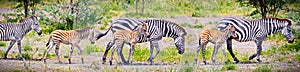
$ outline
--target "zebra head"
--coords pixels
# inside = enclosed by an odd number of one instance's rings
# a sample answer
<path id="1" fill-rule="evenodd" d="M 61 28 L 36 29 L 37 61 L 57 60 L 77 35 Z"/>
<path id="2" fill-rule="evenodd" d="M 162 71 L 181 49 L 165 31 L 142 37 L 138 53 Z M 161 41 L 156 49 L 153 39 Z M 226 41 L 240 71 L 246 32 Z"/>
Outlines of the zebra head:
<path id="1" fill-rule="evenodd" d="M 97 38 L 98 30 L 97 30 L 93 28 L 89 28 L 88 26 L 89 30 L 88 33 L 89 31 L 88 38 L 89 40 L 93 45 L 97 39 L 96 36 Z"/>
<path id="2" fill-rule="evenodd" d="M 294 38 L 292 33 L 291 26 L 293 23 L 293 21 L 289 19 L 282 19 L 284 20 L 283 24 L 284 22 L 284 26 L 281 31 L 281 32 L 284 37 L 288 42 L 289 43 L 293 43 L 294 42 Z"/>
<path id="3" fill-rule="evenodd" d="M 31 28 L 32 29 L 38 33 L 38 35 L 41 35 L 42 34 L 42 30 L 40 26 L 40 23 L 37 21 L 39 21 L 39 17 L 33 16 L 26 18 L 19 21 L 20 23 L 29 24 Z"/>
<path id="4" fill-rule="evenodd" d="M 178 37 L 174 38 L 176 48 L 178 49 L 178 53 L 181 54 L 183 54 L 185 51 L 184 47 L 185 45 L 185 37 L 186 33 L 181 33 Z"/>
<path id="5" fill-rule="evenodd" d="M 149 38 L 150 36 L 149 32 L 147 31 L 148 29 L 147 30 L 147 25 L 148 24 L 144 23 L 141 25 L 136 26 L 133 30 L 134 31 L 138 32 L 140 38 L 141 37 L 144 35 Z"/>
<path id="6" fill-rule="evenodd" d="M 225 27 L 226 28 L 222 30 L 226 30 L 225 31 L 227 38 L 233 37 L 231 38 L 237 38 L 236 32 L 235 34 L 236 28 L 231 24 L 229 24 L 229 25 Z M 221 30 L 220 28 L 219 30 Z"/>

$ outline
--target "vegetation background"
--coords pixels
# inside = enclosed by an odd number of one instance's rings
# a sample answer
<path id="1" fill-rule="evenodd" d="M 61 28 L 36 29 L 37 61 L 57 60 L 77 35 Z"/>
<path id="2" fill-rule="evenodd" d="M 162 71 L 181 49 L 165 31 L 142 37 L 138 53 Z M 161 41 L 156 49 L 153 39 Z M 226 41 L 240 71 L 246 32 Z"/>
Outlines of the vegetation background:
<path id="1" fill-rule="evenodd" d="M 219 19 L 225 17 L 237 17 L 251 19 L 256 19 L 268 17 L 288 18 L 294 20 L 293 31 L 296 41 L 292 44 L 287 44 L 287 43 L 281 34 L 270 35 L 267 39 L 267 43 L 271 44 L 262 51 L 264 61 L 267 61 L 267 64 L 250 64 L 250 68 L 245 64 L 231 64 L 230 61 L 233 61 L 229 54 L 227 54 L 227 63 L 218 65 L 199 66 L 195 67 L 193 63 L 195 54 L 194 50 L 198 43 L 193 40 L 198 38 L 195 35 L 191 34 L 187 36 L 187 40 L 188 44 L 195 44 L 187 47 L 187 52 L 182 55 L 177 54 L 176 47 L 172 46 L 173 40 L 169 38 L 164 38 L 162 42 L 167 42 L 171 45 L 161 46 L 162 50 L 155 60 L 159 64 L 167 64 L 167 66 L 155 67 L 147 67 L 140 69 L 136 66 L 131 67 L 119 66 L 108 67 L 105 65 L 97 64 L 101 62 L 100 58 L 105 49 L 105 43 L 106 45 L 105 39 L 97 42 L 104 42 L 93 45 L 89 44 L 83 44 L 85 54 L 83 57 L 93 58 L 97 57 L 97 60 L 92 61 L 88 64 L 83 64 L 83 66 L 74 65 L 65 65 L 68 67 L 60 67 L 66 64 L 54 64 L 55 68 L 46 65 L 46 70 L 43 65 L 41 70 L 68 71 L 74 71 L 89 66 L 93 68 L 90 70 L 113 71 L 132 71 L 132 69 L 137 71 L 141 70 L 150 71 L 220 71 L 228 70 L 243 71 L 251 70 L 252 71 L 283 71 L 288 70 L 295 71 L 299 71 L 300 53 L 300 34 L 299 30 L 300 20 L 300 0 L 0 0 L 0 21 L 7 22 L 15 22 L 27 16 L 34 15 L 41 17 L 40 22 L 43 30 L 43 34 L 40 38 L 35 32 L 31 32 L 25 36 L 22 47 L 24 52 L 23 56 L 30 60 L 24 64 L 25 69 L 19 69 L 15 68 L 11 69 L 0 68 L 0 71 L 21 71 L 25 70 L 30 71 L 35 71 L 36 68 L 40 69 L 37 62 L 30 63 L 31 60 L 39 59 L 42 55 L 45 48 L 43 44 L 48 40 L 49 35 L 52 31 L 57 29 L 70 30 L 88 27 L 93 27 L 100 30 L 106 30 L 112 21 L 117 18 L 126 17 L 142 19 L 153 18 L 161 18 L 171 20 L 173 20 L 190 32 L 200 31 L 206 28 L 213 29 Z M 145 62 L 149 54 L 148 45 L 141 44 L 135 47 L 134 62 Z M 250 62 L 251 63 L 256 61 L 249 61 L 248 58 L 249 54 L 246 54 L 238 50 L 240 48 L 236 48 L 235 53 L 239 59 L 246 63 Z M 1 48 L 0 53 L 0 57 L 3 57 L 9 43 L 1 40 L 0 44 Z M 69 46 L 62 46 L 61 51 L 67 53 L 61 53 L 63 58 L 68 58 Z M 212 46 L 210 45 L 206 53 L 207 60 L 210 60 L 212 51 Z M 18 58 L 18 52 L 14 51 L 8 55 L 13 58 Z M 50 53 L 47 57 L 55 62 L 55 53 Z M 218 52 L 217 60 L 221 60 L 223 55 Z M 4 65 L 6 61 L 1 59 L 0 65 Z M 128 50 L 124 49 L 123 54 L 128 55 Z M 280 64 L 284 64 L 285 66 L 281 68 L 276 68 Z M 199 56 L 199 60 L 203 60 L 201 54 Z M 251 54 L 255 51 L 255 47 L 252 52 Z M 191 23 L 189 19 L 193 19 Z M 8 61 L 13 63 L 15 61 Z"/>

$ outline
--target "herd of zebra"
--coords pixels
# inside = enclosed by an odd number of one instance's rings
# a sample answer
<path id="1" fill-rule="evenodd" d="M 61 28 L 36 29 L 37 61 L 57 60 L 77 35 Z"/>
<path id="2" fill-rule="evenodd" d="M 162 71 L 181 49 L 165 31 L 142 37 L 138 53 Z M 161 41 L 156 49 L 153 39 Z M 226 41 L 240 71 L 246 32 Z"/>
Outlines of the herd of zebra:
<path id="1" fill-rule="evenodd" d="M 71 63 L 71 57 L 74 46 L 80 50 L 80 54 L 82 54 L 82 48 L 78 45 L 82 39 L 89 39 L 92 44 L 97 40 L 107 35 L 109 31 L 113 31 L 113 39 L 107 44 L 106 49 L 103 55 L 102 62 L 103 64 L 106 63 L 106 59 L 108 51 L 112 48 L 112 53 L 109 61 L 110 65 L 112 64 L 113 54 L 116 49 L 120 60 L 116 62 L 119 63 L 129 64 L 133 61 L 130 61 L 131 56 L 133 56 L 134 52 L 134 45 L 137 43 L 150 42 L 150 55 L 147 62 L 153 63 L 153 59 L 159 54 L 160 50 L 158 43 L 158 41 L 162 39 L 162 37 L 169 37 L 174 39 L 174 42 L 179 54 L 183 54 L 185 51 L 185 37 L 187 33 L 184 28 L 173 22 L 167 20 L 161 19 L 151 19 L 141 20 L 130 18 L 120 18 L 113 21 L 110 26 L 108 30 L 103 33 L 96 29 L 88 27 L 83 29 L 73 30 L 65 31 L 67 30 L 55 30 L 51 33 L 48 41 L 46 45 L 47 50 L 45 56 L 50 51 L 52 47 L 56 46 L 55 51 L 58 61 L 61 62 L 59 59 L 59 49 L 60 43 L 71 45 L 68 61 Z M 273 18 L 267 18 L 252 20 L 243 19 L 241 18 L 228 17 L 219 21 L 217 25 L 217 30 L 204 30 L 199 33 L 199 46 L 197 47 L 195 61 L 198 62 L 198 53 L 200 49 L 202 49 L 203 61 L 207 65 L 204 54 L 206 45 L 209 42 L 215 44 L 213 53 L 212 62 L 214 62 L 216 53 L 219 48 L 222 44 L 226 42 L 227 49 L 234 60 L 237 64 L 239 61 L 232 51 L 232 39 L 240 42 L 255 41 L 257 48 L 257 52 L 248 58 L 250 60 L 256 57 L 258 62 L 262 62 L 260 59 L 260 54 L 262 50 L 262 43 L 268 35 L 277 33 L 281 33 L 288 42 L 289 43 L 293 43 L 294 39 L 291 29 L 291 25 L 293 24 L 293 21 L 289 19 Z M 11 41 L 6 52 L 5 51 L 4 59 L 6 59 L 8 53 L 14 44 L 17 42 L 18 47 L 20 55 L 20 58 L 24 60 L 22 56 L 21 45 L 21 41 L 26 33 L 32 30 L 36 31 L 40 35 L 42 34 L 42 30 L 38 21 L 40 19 L 34 15 L 29 17 L 25 18 L 16 23 L 12 23 L 0 22 L 0 41 Z M 130 45 L 130 50 L 127 61 L 124 58 L 122 51 L 124 43 Z M 46 58 L 47 57 L 43 56 L 44 63 L 46 63 Z M 223 47 L 224 56 L 226 56 L 226 52 Z M 154 48 L 157 50 L 153 55 Z M 82 63 L 84 63 L 83 58 L 81 58 Z"/>

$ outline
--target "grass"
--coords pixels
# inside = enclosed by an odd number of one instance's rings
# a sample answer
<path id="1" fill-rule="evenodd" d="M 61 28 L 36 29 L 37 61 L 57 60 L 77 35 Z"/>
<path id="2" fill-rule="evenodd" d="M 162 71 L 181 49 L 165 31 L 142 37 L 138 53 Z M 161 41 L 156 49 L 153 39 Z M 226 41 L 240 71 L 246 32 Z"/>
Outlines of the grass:
<path id="1" fill-rule="evenodd" d="M 300 54 L 296 54 L 296 59 L 299 63 L 300 61 Z"/>
<path id="2" fill-rule="evenodd" d="M 4 57 L 5 53 L 5 51 L 0 50 L 0 56 L 3 57 Z"/>
<path id="3" fill-rule="evenodd" d="M 193 72 L 195 68 L 194 66 L 187 63 L 188 64 L 184 64 L 183 67 L 182 65 L 179 71 L 180 72 Z"/>
<path id="4" fill-rule="evenodd" d="M 222 71 L 231 70 L 236 70 L 237 69 L 235 64 L 229 64 L 231 63 L 224 65 L 221 69 Z"/>
<path id="5" fill-rule="evenodd" d="M 271 70 L 270 66 L 266 65 L 262 65 L 264 66 L 257 67 L 254 71 L 255 72 L 272 72 L 272 68 Z"/>
<path id="6" fill-rule="evenodd" d="M 0 47 L 5 47 L 6 45 L 6 43 L 2 41 L 0 43 Z"/>
<path id="7" fill-rule="evenodd" d="M 88 45 L 83 51 L 84 54 L 91 54 L 93 52 L 103 52 L 105 51 L 101 49 L 105 49 L 100 47 L 101 46 L 93 45 Z"/>

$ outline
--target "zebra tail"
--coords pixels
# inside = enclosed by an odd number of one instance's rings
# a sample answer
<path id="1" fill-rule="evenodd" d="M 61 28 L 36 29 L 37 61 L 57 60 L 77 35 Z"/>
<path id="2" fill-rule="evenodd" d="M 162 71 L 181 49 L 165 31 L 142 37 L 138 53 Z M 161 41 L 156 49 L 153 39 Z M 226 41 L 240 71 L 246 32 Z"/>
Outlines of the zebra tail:
<path id="1" fill-rule="evenodd" d="M 99 34 L 99 36 L 95 39 L 97 40 L 104 36 L 112 29 L 112 24 L 107 31 L 103 34 Z"/>
<path id="2" fill-rule="evenodd" d="M 46 42 L 46 47 L 48 47 L 50 42 L 52 38 L 52 36 L 50 36 L 50 37 L 47 43 Z"/>

